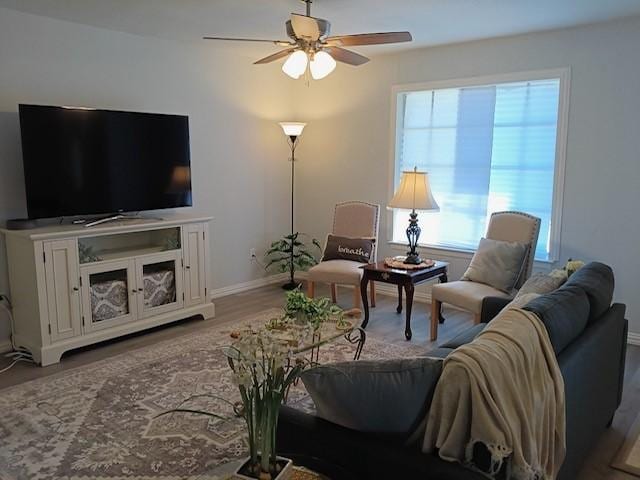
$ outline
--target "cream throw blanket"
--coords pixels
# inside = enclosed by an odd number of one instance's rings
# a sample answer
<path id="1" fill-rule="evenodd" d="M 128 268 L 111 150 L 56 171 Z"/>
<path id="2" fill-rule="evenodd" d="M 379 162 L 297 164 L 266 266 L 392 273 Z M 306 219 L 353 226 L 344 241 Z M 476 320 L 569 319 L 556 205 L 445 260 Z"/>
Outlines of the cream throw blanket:
<path id="1" fill-rule="evenodd" d="M 491 478 L 498 472 L 506 459 L 508 477 L 516 480 L 554 479 L 564 459 L 565 451 L 565 422 L 564 383 L 545 327 L 534 313 L 515 308 L 504 311 L 491 321 L 474 341 L 455 350 L 444 361 L 442 374 L 435 391 L 428 418 L 423 446 L 423 452 L 433 452 L 436 447 L 440 457 L 449 461 L 457 461 L 472 467 L 473 446 L 479 442 L 486 446 L 491 455 Z"/>

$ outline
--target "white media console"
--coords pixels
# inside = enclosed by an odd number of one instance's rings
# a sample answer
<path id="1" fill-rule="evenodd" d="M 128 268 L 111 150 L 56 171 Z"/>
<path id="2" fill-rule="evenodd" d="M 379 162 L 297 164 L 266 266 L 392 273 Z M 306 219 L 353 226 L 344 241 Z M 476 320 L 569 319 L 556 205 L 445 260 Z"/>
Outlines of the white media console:
<path id="1" fill-rule="evenodd" d="M 207 281 L 210 261 L 208 225 L 211 219 L 174 216 L 164 220 L 142 218 L 111 223 L 88 228 L 76 225 L 59 225 L 26 230 L 0 230 L 6 238 L 13 317 L 12 333 L 15 345 L 29 350 L 37 362 L 44 366 L 59 362 L 62 354 L 66 351 L 192 316 L 213 317 L 215 313 L 214 305 L 208 299 Z"/>

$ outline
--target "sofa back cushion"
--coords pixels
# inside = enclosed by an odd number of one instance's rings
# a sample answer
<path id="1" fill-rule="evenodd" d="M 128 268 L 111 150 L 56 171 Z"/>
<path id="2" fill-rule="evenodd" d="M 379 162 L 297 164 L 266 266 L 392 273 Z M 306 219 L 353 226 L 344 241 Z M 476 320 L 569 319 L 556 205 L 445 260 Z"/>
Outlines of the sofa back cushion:
<path id="1" fill-rule="evenodd" d="M 549 335 L 552 346 L 557 355 L 578 336 L 582 333 L 588 323 L 590 305 L 586 293 L 580 288 L 573 286 L 566 286 L 553 292 L 537 297 L 526 304 L 523 308 L 536 314 L 544 324 Z"/>
<path id="2" fill-rule="evenodd" d="M 597 262 L 591 262 L 581 268 L 571 275 L 565 284 L 566 287 L 573 286 L 578 287 L 586 292 L 590 306 L 590 310 L 588 320 L 590 322 L 600 317 L 610 308 L 612 300 L 614 288 L 614 276 L 611 268 L 607 265 Z"/>
<path id="3" fill-rule="evenodd" d="M 386 434 L 411 434 L 426 416 L 436 384 L 442 371 L 442 359 L 424 357 L 371 361 L 364 360 L 323 365 L 309 370 L 302 374 L 302 379 L 315 404 L 318 416 L 331 422 L 357 431 Z"/>

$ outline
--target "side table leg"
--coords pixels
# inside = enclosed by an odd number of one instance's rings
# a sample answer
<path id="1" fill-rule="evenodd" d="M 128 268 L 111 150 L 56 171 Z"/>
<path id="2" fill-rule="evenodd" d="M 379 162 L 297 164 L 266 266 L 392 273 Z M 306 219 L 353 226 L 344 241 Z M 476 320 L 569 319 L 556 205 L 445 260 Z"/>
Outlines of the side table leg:
<path id="1" fill-rule="evenodd" d="M 361 295 L 364 313 L 364 318 L 360 328 L 364 329 L 367 325 L 369 320 L 369 305 L 367 295 L 367 287 L 369 280 L 365 271 L 362 279 L 360 285 Z"/>
<path id="2" fill-rule="evenodd" d="M 405 284 L 406 300 L 406 317 L 405 336 L 406 340 L 411 340 L 412 336 L 411 325 L 411 316 L 413 299 L 414 291 L 414 285 L 410 282 Z"/>
<path id="3" fill-rule="evenodd" d="M 398 293 L 398 305 L 396 311 L 399 315 L 402 311 L 403 306 L 402 303 L 402 297 L 403 287 L 400 283 L 397 287 Z"/>
<path id="4" fill-rule="evenodd" d="M 366 340 L 366 332 L 361 327 L 357 327 L 349 333 L 347 333 L 345 337 L 348 342 L 352 344 L 356 344 L 356 350 L 354 356 L 354 360 L 359 360 L 363 348 Z"/>
<path id="5" fill-rule="evenodd" d="M 438 311 L 438 320 L 441 325 L 445 322 L 445 318 L 442 313 L 442 304 L 440 301 Z M 440 276 L 439 279 L 439 283 L 445 283 L 448 281 L 447 274 L 446 272 Z"/>

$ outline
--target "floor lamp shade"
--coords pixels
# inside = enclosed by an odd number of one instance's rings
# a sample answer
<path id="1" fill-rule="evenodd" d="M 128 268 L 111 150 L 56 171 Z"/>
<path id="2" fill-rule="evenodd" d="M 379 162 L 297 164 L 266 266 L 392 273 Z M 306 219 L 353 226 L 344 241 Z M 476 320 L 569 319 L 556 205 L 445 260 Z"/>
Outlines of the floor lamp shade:
<path id="1" fill-rule="evenodd" d="M 297 122 L 280 122 L 280 126 L 281 126 L 285 134 L 290 137 L 297 137 L 301 135 L 303 130 L 307 123 Z"/>
<path id="2" fill-rule="evenodd" d="M 439 207 L 432 194 L 426 172 L 418 172 L 415 167 L 413 171 L 406 171 L 402 173 L 400 184 L 393 197 L 388 205 L 390 208 L 411 209 L 409 224 L 406 233 L 410 249 L 409 249 L 404 263 L 417 265 L 423 263 L 417 251 L 418 240 L 421 232 L 418 222 L 416 210 L 439 211 Z"/>

